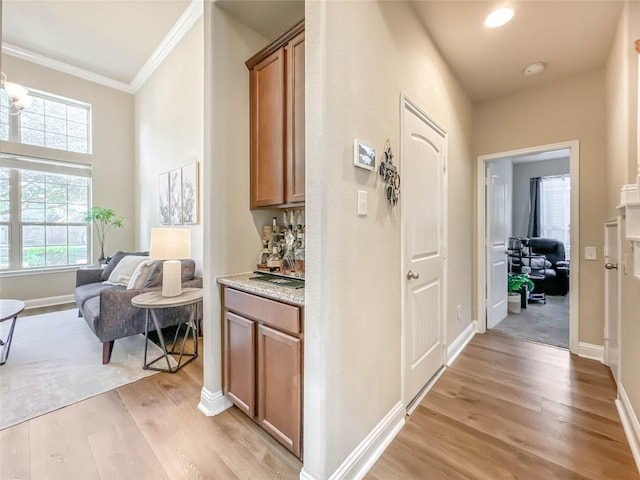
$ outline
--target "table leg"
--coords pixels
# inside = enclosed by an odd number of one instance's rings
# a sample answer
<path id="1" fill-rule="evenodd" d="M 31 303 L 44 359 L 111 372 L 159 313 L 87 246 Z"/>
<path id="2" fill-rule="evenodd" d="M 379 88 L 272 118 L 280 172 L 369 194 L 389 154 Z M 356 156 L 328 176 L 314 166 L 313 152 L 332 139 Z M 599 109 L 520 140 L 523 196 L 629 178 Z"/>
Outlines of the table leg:
<path id="1" fill-rule="evenodd" d="M 0 344 L 3 346 L 2 353 L 0 357 L 0 365 L 4 365 L 8 358 L 10 350 L 14 330 L 18 315 L 15 315 L 13 318 L 9 333 L 6 342 L 2 342 L 0 339 Z"/>
<path id="2" fill-rule="evenodd" d="M 147 362 L 147 347 L 145 344 L 145 355 L 143 368 L 148 369 L 174 373 L 188 363 L 195 359 L 198 354 L 195 321 L 195 305 L 192 309 L 189 319 L 185 324 L 186 329 L 180 349 L 176 350 L 177 339 L 179 335 L 182 323 L 178 324 L 171 351 L 167 349 L 166 342 L 158 321 L 155 310 L 151 308 L 147 310 L 145 321 L 145 339 L 148 339 L 148 316 L 150 314 L 164 353 L 151 361 Z M 193 353 L 184 353 L 185 345 L 190 333 L 192 333 L 194 344 Z M 167 368 L 153 367 L 152 365 L 164 358 L 167 363 Z M 177 364 L 175 368 L 171 367 L 169 355 L 178 355 Z M 190 357 L 183 363 L 183 357 Z"/>

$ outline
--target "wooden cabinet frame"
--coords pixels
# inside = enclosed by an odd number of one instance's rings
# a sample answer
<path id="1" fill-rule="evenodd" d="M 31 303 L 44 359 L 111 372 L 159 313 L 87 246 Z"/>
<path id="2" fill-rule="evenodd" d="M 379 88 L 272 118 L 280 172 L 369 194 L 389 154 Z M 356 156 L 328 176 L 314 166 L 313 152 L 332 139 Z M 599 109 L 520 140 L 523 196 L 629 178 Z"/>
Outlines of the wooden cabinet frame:
<path id="1" fill-rule="evenodd" d="M 305 85 L 304 66 L 304 19 L 245 63 L 250 73 L 250 209 L 295 206 L 302 206 L 305 199 L 305 127 L 304 89 Z"/>

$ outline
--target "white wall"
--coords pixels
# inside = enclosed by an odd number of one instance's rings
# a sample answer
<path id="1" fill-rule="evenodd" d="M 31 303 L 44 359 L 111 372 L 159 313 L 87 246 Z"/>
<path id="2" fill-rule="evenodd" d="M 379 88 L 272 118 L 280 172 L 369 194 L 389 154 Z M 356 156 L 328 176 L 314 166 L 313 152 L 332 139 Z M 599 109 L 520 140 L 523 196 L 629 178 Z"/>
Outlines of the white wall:
<path id="1" fill-rule="evenodd" d="M 92 104 L 93 154 L 86 155 L 2 141 L 1 149 L 5 152 L 88 164 L 92 165 L 92 205 L 112 208 L 125 218 L 124 229 L 113 229 L 106 238 L 105 255 L 111 255 L 118 250 L 129 250 L 133 248 L 136 224 L 134 190 L 133 96 L 122 92 L 4 54 L 2 58 L 2 69 L 11 80 L 29 87 Z M 30 274 L 0 278 L 0 288 L 3 297 L 32 300 L 73 294 L 75 283 L 75 270 L 60 273 Z M 96 260 L 100 253 L 97 240 L 94 235 L 92 259 Z"/>
<path id="2" fill-rule="evenodd" d="M 566 174 L 570 174 L 570 161 L 568 157 L 566 158 L 532 162 L 518 163 L 514 164 L 513 169 L 513 193 L 512 228 L 512 236 L 527 237 L 528 232 L 529 212 L 529 184 L 531 178 L 538 177 Z"/>
<path id="3" fill-rule="evenodd" d="M 400 245 L 400 210 L 388 208 L 378 173 L 353 168 L 353 138 L 365 140 L 381 151 L 388 137 L 399 164 L 400 94 L 405 92 L 448 133 L 449 223 L 449 257 L 447 339 L 450 344 L 470 322 L 471 300 L 472 161 L 470 153 L 471 103 L 454 78 L 407 2 L 307 1 L 306 6 L 306 151 L 307 265 L 305 309 L 305 406 L 304 427 L 305 473 L 317 479 L 328 478 L 367 435 L 401 400 Z M 369 216 L 356 216 L 357 189 L 369 191 Z M 456 304 L 462 305 L 462 320 L 456 320 Z"/>
<path id="4" fill-rule="evenodd" d="M 160 226 L 159 213 L 159 197 L 158 174 L 195 162 L 199 162 L 200 178 L 199 212 L 202 212 L 203 171 L 204 117 L 204 49 L 203 22 L 199 19 L 191 29 L 135 95 L 136 177 L 136 206 L 138 222 L 136 234 L 136 248 L 147 250 L 149 246 L 151 228 Z M 201 276 L 203 269 L 203 222 L 201 214 L 199 224 L 184 226 L 191 229 L 192 257 L 196 262 L 196 273 Z"/>
<path id="5" fill-rule="evenodd" d="M 204 189 L 204 288 L 204 356 L 207 360 L 204 364 L 204 393 L 218 394 L 221 389 L 221 345 L 220 290 L 215 280 L 217 276 L 255 270 L 257 254 L 261 247 L 261 225 L 270 223 L 273 211 L 251 212 L 249 206 L 249 72 L 244 63 L 251 56 L 268 44 L 267 40 L 233 18 L 212 3 L 205 2 L 205 56 Z"/>

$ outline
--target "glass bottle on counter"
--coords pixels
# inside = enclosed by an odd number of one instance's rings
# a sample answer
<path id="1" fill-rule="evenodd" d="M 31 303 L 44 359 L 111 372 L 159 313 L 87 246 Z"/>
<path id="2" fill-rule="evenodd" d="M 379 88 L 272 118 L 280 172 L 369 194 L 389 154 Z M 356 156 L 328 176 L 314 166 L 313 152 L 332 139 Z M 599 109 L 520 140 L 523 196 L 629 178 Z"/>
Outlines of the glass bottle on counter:
<path id="1" fill-rule="evenodd" d="M 305 253 L 304 234 L 300 230 L 298 233 L 298 238 L 294 250 L 294 271 L 296 277 L 304 277 L 305 271 Z"/>
<path id="2" fill-rule="evenodd" d="M 278 252 L 278 247 L 274 245 L 271 255 L 268 257 L 267 264 L 268 269 L 273 272 L 280 271 L 282 270 L 283 261 L 282 257 Z"/>
<path id="3" fill-rule="evenodd" d="M 263 246 L 257 257 L 257 265 L 258 269 L 266 269 L 268 268 L 267 264 L 270 254 L 268 247 L 268 241 L 263 241 Z"/>

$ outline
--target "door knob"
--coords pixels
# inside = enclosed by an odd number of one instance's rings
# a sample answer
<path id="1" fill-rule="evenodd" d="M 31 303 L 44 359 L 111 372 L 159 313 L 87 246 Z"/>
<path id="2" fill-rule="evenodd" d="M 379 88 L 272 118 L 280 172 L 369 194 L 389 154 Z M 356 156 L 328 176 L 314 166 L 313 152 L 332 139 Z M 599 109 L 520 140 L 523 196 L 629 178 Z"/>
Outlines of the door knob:
<path id="1" fill-rule="evenodd" d="M 419 277 L 419 273 L 417 272 L 412 272 L 410 269 L 407 274 L 407 279 L 418 279 Z"/>
<path id="2" fill-rule="evenodd" d="M 605 262 L 604 268 L 610 270 L 615 269 L 617 270 L 619 265 L 608 262 L 606 263 Z"/>

